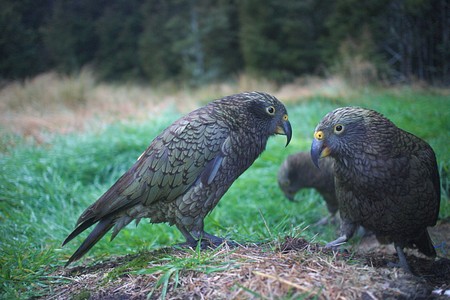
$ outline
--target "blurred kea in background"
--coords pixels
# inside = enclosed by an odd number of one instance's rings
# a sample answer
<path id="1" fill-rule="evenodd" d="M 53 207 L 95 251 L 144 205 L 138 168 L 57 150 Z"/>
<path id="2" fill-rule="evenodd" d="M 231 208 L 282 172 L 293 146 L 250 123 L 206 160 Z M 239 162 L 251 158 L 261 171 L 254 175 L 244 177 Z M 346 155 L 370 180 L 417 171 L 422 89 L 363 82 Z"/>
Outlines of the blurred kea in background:
<path id="1" fill-rule="evenodd" d="M 303 188 L 313 188 L 317 190 L 325 200 L 330 216 L 324 217 L 316 225 L 322 225 L 334 220 L 338 209 L 338 202 L 336 198 L 334 181 L 333 160 L 332 158 L 326 158 L 319 161 L 320 169 L 315 166 L 311 159 L 310 152 L 300 152 L 291 155 L 290 154 L 280 167 L 278 174 L 278 183 L 280 188 L 289 200 L 294 201 L 296 193 Z"/>
<path id="2" fill-rule="evenodd" d="M 327 114 L 316 127 L 311 150 L 311 157 L 317 166 L 320 157 L 330 156 L 334 159 L 336 196 L 338 200 L 341 220 L 340 237 L 326 245 L 329 247 L 336 247 L 350 240 L 359 224 L 373 232 L 380 240 L 393 242 L 399 258 L 400 266 L 407 271 L 411 271 L 403 251 L 403 247 L 417 247 L 420 252 L 431 257 L 437 256 L 426 226 L 435 226 L 438 217 L 440 202 L 440 188 L 438 168 L 434 151 L 425 141 L 397 127 L 389 120 L 375 111 L 356 107 L 344 107 L 335 110 Z"/>
<path id="3" fill-rule="evenodd" d="M 255 160 L 264 150 L 269 137 L 275 134 L 287 135 L 287 147 L 291 138 L 291 128 L 286 109 L 281 102 L 269 94 L 258 92 L 249 92 L 228 96 L 214 101 L 192 112 L 176 121 L 155 138 L 147 149 L 130 169 L 123 175 L 94 203 L 85 210 L 79 218 L 75 229 L 64 241 L 63 246 L 92 225 L 97 224 L 81 245 L 69 259 L 66 265 L 80 258 L 96 244 L 112 227 L 113 229 L 111 240 L 128 224 L 134 220 L 138 223 L 143 218 L 149 218 L 151 223 L 166 222 L 177 227 L 186 239 L 186 244 L 194 248 L 199 241 L 215 247 L 225 241 L 204 231 L 204 219 L 213 209 L 231 185 Z"/>

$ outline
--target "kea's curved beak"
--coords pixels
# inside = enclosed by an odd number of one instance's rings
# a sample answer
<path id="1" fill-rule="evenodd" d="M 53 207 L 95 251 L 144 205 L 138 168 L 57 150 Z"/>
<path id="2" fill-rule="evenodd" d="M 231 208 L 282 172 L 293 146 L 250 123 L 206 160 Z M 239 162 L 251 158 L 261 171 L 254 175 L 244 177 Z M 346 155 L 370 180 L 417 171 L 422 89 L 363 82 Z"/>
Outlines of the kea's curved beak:
<path id="1" fill-rule="evenodd" d="M 321 131 L 317 131 L 314 133 L 314 137 L 311 148 L 311 158 L 316 167 L 319 168 L 319 158 L 325 157 L 329 155 L 330 155 L 330 149 L 325 145 L 324 140 L 324 133 Z"/>
<path id="2" fill-rule="evenodd" d="M 290 122 L 289 123 L 287 114 L 283 116 L 282 120 L 277 126 L 275 132 L 276 134 L 285 135 L 286 135 L 287 140 L 286 147 L 290 143 L 292 135 L 292 128 Z"/>

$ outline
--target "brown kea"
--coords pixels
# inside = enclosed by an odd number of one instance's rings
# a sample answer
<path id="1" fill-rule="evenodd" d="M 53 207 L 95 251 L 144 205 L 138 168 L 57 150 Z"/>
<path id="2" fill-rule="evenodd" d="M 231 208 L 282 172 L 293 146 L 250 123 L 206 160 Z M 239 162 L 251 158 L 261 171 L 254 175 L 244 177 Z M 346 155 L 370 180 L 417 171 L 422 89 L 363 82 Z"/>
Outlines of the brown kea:
<path id="1" fill-rule="evenodd" d="M 440 188 L 438 168 L 434 151 L 425 141 L 397 127 L 389 120 L 375 111 L 356 107 L 343 107 L 328 113 L 316 127 L 310 155 L 317 166 L 319 157 L 331 156 L 335 162 L 335 184 L 341 220 L 340 237 L 326 245 L 334 248 L 350 240 L 359 224 L 375 233 L 380 240 L 393 242 L 399 258 L 400 266 L 411 272 L 402 248 L 407 247 L 417 247 L 419 251 L 433 258 L 436 253 L 427 230 L 427 226 L 435 226 L 438 217 L 440 202 Z"/>
<path id="2" fill-rule="evenodd" d="M 309 152 L 298 152 L 287 157 L 283 163 L 282 163 L 278 172 L 278 183 L 280 188 L 288 200 L 294 201 L 295 195 L 298 191 L 304 188 L 315 188 L 321 195 L 326 203 L 330 216 L 322 219 L 316 224 L 320 225 L 325 224 L 330 220 L 333 220 L 338 210 L 338 202 L 335 194 L 334 175 L 333 166 L 334 162 L 332 158 L 326 158 L 319 161 L 320 169 L 315 166 L 312 160 Z"/>
<path id="3" fill-rule="evenodd" d="M 213 209 L 234 181 L 248 168 L 263 151 L 270 136 L 276 134 L 287 135 L 287 147 L 291 138 L 291 127 L 285 107 L 279 100 L 269 94 L 258 92 L 249 92 L 228 96 L 214 101 L 190 113 L 176 121 L 155 138 L 147 149 L 130 169 L 124 174 L 94 203 L 85 210 L 78 220 L 76 229 L 65 239 L 63 245 L 96 223 L 94 228 L 78 249 L 69 259 L 66 265 L 80 258 L 88 251 L 113 227 L 111 241 L 121 229 L 134 220 L 138 223 L 143 218 L 149 218 L 151 223 L 166 222 L 177 227 L 185 238 L 188 245 L 195 247 L 200 239 L 212 245 L 222 244 L 223 239 L 204 232 L 204 219 Z"/>

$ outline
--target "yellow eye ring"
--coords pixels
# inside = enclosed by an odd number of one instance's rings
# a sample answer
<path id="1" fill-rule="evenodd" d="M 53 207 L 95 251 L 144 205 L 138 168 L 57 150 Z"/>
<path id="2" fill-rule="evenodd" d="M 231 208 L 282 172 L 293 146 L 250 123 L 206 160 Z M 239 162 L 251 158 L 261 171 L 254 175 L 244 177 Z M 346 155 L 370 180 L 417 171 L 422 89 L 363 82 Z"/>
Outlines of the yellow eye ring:
<path id="1" fill-rule="evenodd" d="M 266 112 L 270 115 L 274 115 L 276 110 L 275 109 L 273 106 L 270 106 L 266 108 Z"/>
<path id="2" fill-rule="evenodd" d="M 341 134 L 344 130 L 344 126 L 341 124 L 336 124 L 334 127 L 334 132 L 337 134 Z"/>
<path id="3" fill-rule="evenodd" d="M 287 120 L 289 119 L 287 114 L 286 113 L 283 117 L 284 122 L 285 121 L 289 121 Z"/>
<path id="4" fill-rule="evenodd" d="M 318 131 L 314 133 L 314 138 L 318 140 L 322 140 L 324 137 L 324 135 L 322 131 Z"/>

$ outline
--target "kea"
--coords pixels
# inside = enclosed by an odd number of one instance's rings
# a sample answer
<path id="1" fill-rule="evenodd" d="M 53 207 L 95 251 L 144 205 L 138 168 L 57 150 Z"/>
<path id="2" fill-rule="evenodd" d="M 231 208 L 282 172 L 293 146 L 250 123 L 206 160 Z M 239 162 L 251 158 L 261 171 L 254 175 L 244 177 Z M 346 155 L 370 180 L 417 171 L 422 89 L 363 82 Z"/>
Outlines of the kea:
<path id="1" fill-rule="evenodd" d="M 315 130 L 311 151 L 312 160 L 319 168 L 318 161 L 320 157 L 330 156 L 334 159 L 336 195 L 338 200 L 341 220 L 340 235 L 337 239 L 327 244 L 327 247 L 335 248 L 349 240 L 359 225 L 373 232 L 380 241 L 394 243 L 399 260 L 399 265 L 407 272 L 411 272 L 402 248 L 416 248 L 425 255 L 435 258 L 436 252 L 426 227 L 436 225 L 440 203 L 440 181 L 435 154 L 429 144 L 414 135 L 399 128 L 381 114 L 375 111 L 357 107 L 343 107 L 330 112 L 320 121 Z"/>
<path id="2" fill-rule="evenodd" d="M 321 195 L 326 203 L 330 216 L 322 219 L 316 224 L 320 225 L 325 224 L 330 220 L 333 220 L 338 210 L 338 202 L 336 198 L 334 182 L 333 159 L 329 157 L 319 161 L 320 169 L 316 167 L 313 163 L 309 152 L 298 152 L 287 157 L 280 167 L 278 174 L 278 183 L 280 188 L 288 200 L 294 201 L 295 195 L 298 191 L 304 188 L 315 188 Z"/>
<path id="3" fill-rule="evenodd" d="M 205 241 L 214 247 L 225 241 L 204 231 L 204 219 L 213 209 L 232 184 L 257 158 L 264 150 L 269 137 L 276 134 L 286 135 L 288 145 L 291 139 L 292 131 L 285 106 L 273 96 L 263 92 L 246 92 L 225 97 L 211 102 L 177 120 L 157 136 L 129 170 L 124 174 L 94 203 L 87 208 L 78 219 L 75 230 L 64 240 L 63 246 L 91 226 L 97 224 L 81 245 L 69 259 L 65 266 L 82 257 L 89 250 L 113 227 L 111 240 L 128 224 L 134 220 L 138 223 L 143 218 L 149 218 L 151 223 L 166 223 L 176 226 L 186 239 L 186 245 L 193 247 Z"/>

